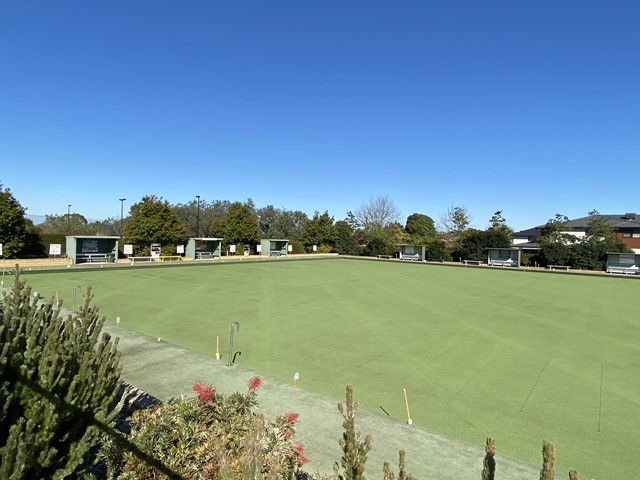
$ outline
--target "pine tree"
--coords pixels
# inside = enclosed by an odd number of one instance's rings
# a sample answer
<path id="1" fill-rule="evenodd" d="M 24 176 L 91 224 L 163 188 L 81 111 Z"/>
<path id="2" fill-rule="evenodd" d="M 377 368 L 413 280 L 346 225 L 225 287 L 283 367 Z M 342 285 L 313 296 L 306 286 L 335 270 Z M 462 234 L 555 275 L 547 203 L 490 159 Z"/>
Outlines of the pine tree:
<path id="1" fill-rule="evenodd" d="M 339 475 L 339 468 L 337 463 L 334 464 L 334 478 L 341 480 L 365 480 L 364 472 L 367 454 L 371 448 L 371 439 L 370 435 L 366 435 L 363 442 L 361 439 L 361 433 L 355 429 L 355 419 L 359 404 L 353 401 L 353 389 L 350 385 L 346 387 L 346 404 L 338 403 L 338 408 L 344 419 L 343 424 L 344 431 L 343 436 L 339 442 L 343 452 L 341 463 L 343 474 Z"/>
<path id="2" fill-rule="evenodd" d="M 554 480 L 555 476 L 555 467 L 556 451 L 555 446 L 551 442 L 543 441 L 542 453 L 543 457 L 543 465 L 540 471 L 540 480 Z"/>
<path id="3" fill-rule="evenodd" d="M 89 305 L 93 295 L 88 287 L 82 308 L 75 314 L 62 318 L 53 298 L 44 303 L 20 277 L 17 267 L 13 290 L 3 295 L 0 316 L 0 478 L 16 480 L 42 478 L 60 479 L 76 475 L 86 467 L 91 448 L 96 445 L 100 432 L 110 425 L 115 415 L 120 372 L 117 342 L 101 331 L 105 320 L 98 317 L 98 308 Z"/>

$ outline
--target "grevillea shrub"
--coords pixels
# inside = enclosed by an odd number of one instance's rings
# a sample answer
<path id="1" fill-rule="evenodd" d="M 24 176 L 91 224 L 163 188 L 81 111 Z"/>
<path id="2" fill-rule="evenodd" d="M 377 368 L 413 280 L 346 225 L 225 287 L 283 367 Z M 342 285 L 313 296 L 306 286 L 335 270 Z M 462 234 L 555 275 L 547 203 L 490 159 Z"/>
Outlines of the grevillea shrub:
<path id="1" fill-rule="evenodd" d="M 128 440 L 148 456 L 160 462 L 165 468 L 163 472 L 139 459 L 140 455 L 130 452 L 124 452 L 119 467 L 112 469 L 112 477 L 122 479 L 165 478 L 170 477 L 191 479 L 292 478 L 308 460 L 304 456 L 304 446 L 294 441 L 296 413 L 287 413 L 270 422 L 261 414 L 254 411 L 257 401 L 257 391 L 261 382 L 259 377 L 249 379 L 247 393 L 218 394 L 212 385 L 198 384 L 194 386 L 196 398 L 185 398 L 153 408 L 136 412 L 132 420 L 132 429 Z M 118 469 L 117 476 L 113 474 Z"/>

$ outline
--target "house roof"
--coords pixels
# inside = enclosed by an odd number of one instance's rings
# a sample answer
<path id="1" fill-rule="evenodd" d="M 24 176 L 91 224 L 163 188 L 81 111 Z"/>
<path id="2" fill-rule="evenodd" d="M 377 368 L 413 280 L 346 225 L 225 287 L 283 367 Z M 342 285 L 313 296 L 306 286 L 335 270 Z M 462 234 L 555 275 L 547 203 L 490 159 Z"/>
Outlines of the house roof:
<path id="1" fill-rule="evenodd" d="M 612 227 L 617 229 L 640 228 L 640 215 L 636 215 L 635 213 L 628 213 L 624 214 L 599 214 L 595 216 L 607 220 Z M 572 219 L 567 222 L 567 227 L 578 230 L 586 228 L 594 216 L 586 216 L 575 219 Z M 513 233 L 513 237 L 522 237 L 537 236 L 540 234 L 540 230 L 545 227 L 545 224 L 528 229 Z"/>

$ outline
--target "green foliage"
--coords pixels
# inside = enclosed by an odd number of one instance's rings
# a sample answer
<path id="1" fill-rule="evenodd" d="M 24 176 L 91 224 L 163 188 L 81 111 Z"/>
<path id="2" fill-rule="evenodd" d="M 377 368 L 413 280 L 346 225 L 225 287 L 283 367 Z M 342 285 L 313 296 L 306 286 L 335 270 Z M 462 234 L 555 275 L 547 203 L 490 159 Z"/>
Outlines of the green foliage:
<path id="1" fill-rule="evenodd" d="M 364 474 L 367 455 L 371 448 L 372 441 L 370 436 L 366 435 L 363 441 L 361 438 L 361 433 L 355 429 L 355 419 L 359 405 L 353 401 L 353 390 L 352 386 L 346 386 L 346 404 L 338 403 L 338 408 L 343 417 L 343 426 L 344 430 L 343 435 L 339 442 L 343 452 L 340 465 L 334 463 L 334 477 L 340 480 L 365 480 Z M 340 467 L 341 466 L 342 474 L 340 474 Z"/>
<path id="2" fill-rule="evenodd" d="M 484 231 L 473 229 L 466 230 L 461 238 L 461 244 L 459 252 L 463 259 L 478 260 L 485 260 L 487 257 L 487 248 L 509 248 L 511 245 L 510 237 L 507 231 L 503 229 L 490 229 Z"/>
<path id="3" fill-rule="evenodd" d="M 212 202 L 208 202 L 201 198 L 198 203 L 198 199 L 195 198 L 187 203 L 181 203 L 170 206 L 174 212 L 179 223 L 185 226 L 187 237 L 201 237 L 211 235 L 210 228 L 213 223 L 222 219 L 227 212 L 230 202 L 226 200 L 222 201 L 218 200 Z M 222 235 L 212 235 L 218 237 Z"/>
<path id="4" fill-rule="evenodd" d="M 66 255 L 66 239 L 64 234 L 40 234 L 40 239 L 42 244 L 44 248 L 45 253 L 48 254 L 49 250 L 51 244 L 57 244 L 61 245 L 61 255 Z"/>
<path id="5" fill-rule="evenodd" d="M 292 254 L 304 254 L 305 252 L 305 248 L 301 241 L 290 241 L 288 244 L 292 246 Z"/>
<path id="6" fill-rule="evenodd" d="M 585 236 L 572 246 L 571 251 L 571 263 L 574 268 L 593 270 L 605 270 L 607 261 L 607 252 L 626 252 L 630 251 L 621 239 L 616 235 L 614 230 L 606 218 L 599 215 L 597 211 L 592 211 L 590 214 L 590 219 L 585 232 Z"/>
<path id="7" fill-rule="evenodd" d="M 0 243 L 3 244 L 3 258 L 17 258 L 26 246 L 26 240 L 29 223 L 25 216 L 25 210 L 15 198 L 8 188 L 3 189 L 2 183 L 0 183 Z"/>
<path id="8" fill-rule="evenodd" d="M 496 450 L 495 443 L 495 439 L 489 437 L 486 439 L 485 450 L 486 453 L 483 461 L 482 480 L 494 480 L 495 476 L 495 470 L 496 462 L 494 457 Z"/>
<path id="9" fill-rule="evenodd" d="M 551 442 L 543 441 L 542 453 L 543 459 L 543 463 L 542 467 L 540 471 L 540 480 L 554 480 L 555 476 L 555 465 L 556 451 L 555 447 Z"/>
<path id="10" fill-rule="evenodd" d="M 545 265 L 565 265 L 570 263 L 571 253 L 571 245 L 576 241 L 576 237 L 567 232 L 571 229 L 566 223 L 570 220 L 565 216 L 557 213 L 554 218 L 549 220 L 542 229 L 539 239 L 541 263 Z"/>
<path id="11" fill-rule="evenodd" d="M 411 238 L 428 238 L 435 237 L 437 234 L 435 224 L 432 218 L 426 215 L 417 213 L 414 213 L 406 219 L 405 231 L 413 237 Z"/>
<path id="12" fill-rule="evenodd" d="M 506 220 L 502 215 L 502 211 L 496 211 L 493 215 L 490 220 L 490 225 L 489 230 L 498 230 L 503 231 L 509 236 L 510 240 L 513 233 L 513 230 L 507 225 Z"/>
<path id="13" fill-rule="evenodd" d="M 443 230 L 449 245 L 455 250 L 460 250 L 461 246 L 462 236 L 467 229 L 471 221 L 466 207 L 462 206 L 455 206 L 451 205 L 448 209 L 446 213 L 441 216 L 440 221 Z"/>
<path id="14" fill-rule="evenodd" d="M 0 318 L 0 430 L 0 478 L 23 479 L 47 478 L 60 479 L 74 476 L 87 466 L 91 448 L 97 444 L 100 430 L 105 428 L 113 421 L 120 371 L 117 344 L 102 329 L 105 319 L 98 318 L 98 309 L 89 305 L 92 298 L 90 287 L 86 291 L 84 304 L 76 314 L 62 318 L 52 299 L 44 303 L 25 285 L 16 269 L 16 277 L 11 292 L 4 295 Z"/>
<path id="15" fill-rule="evenodd" d="M 239 244 L 249 244 L 254 248 L 260 241 L 260 234 L 258 226 L 258 219 L 251 206 L 246 203 L 235 202 L 230 204 L 227 212 L 221 222 L 212 224 L 212 231 L 224 239 L 224 245 Z M 239 252 L 237 250 L 235 254 L 242 254 L 242 247 Z"/>
<path id="16" fill-rule="evenodd" d="M 572 468 L 569 472 L 569 480 L 579 480 L 579 474 L 577 470 L 573 469 Z"/>
<path id="17" fill-rule="evenodd" d="M 366 256 L 390 255 L 394 255 L 398 249 L 383 237 L 375 237 L 369 241 L 369 242 L 363 250 L 363 255 Z"/>
<path id="18" fill-rule="evenodd" d="M 227 479 L 260 478 L 291 478 L 307 460 L 304 456 L 304 446 L 293 441 L 298 414 L 288 413 L 268 422 L 262 414 L 253 411 L 257 405 L 256 389 L 260 386 L 260 379 L 255 377 L 249 381 L 248 390 L 245 394 L 235 393 L 225 396 L 217 393 L 212 386 L 200 384 L 193 386 L 199 396 L 161 405 L 156 408 L 138 411 L 134 416 L 130 439 L 140 450 L 166 467 L 178 478 L 223 478 Z M 133 452 L 125 452 L 119 467 L 119 479 L 158 478 L 163 472 L 155 465 L 150 465 L 141 460 Z M 102 453 L 106 456 L 111 455 L 109 451 Z"/>
<path id="19" fill-rule="evenodd" d="M 356 242 L 353 229 L 347 221 L 342 220 L 335 223 L 336 235 L 336 239 L 334 245 L 334 251 L 342 255 L 359 255 L 359 248 Z"/>
<path id="20" fill-rule="evenodd" d="M 123 243 L 133 244 L 134 255 L 149 255 L 151 243 L 159 243 L 162 247 L 162 255 L 170 255 L 176 253 L 176 245 L 183 242 L 186 232 L 184 225 L 179 223 L 175 213 L 171 208 L 168 202 L 155 196 L 143 196 L 142 201 L 132 205 L 129 218 L 123 232 Z"/>
<path id="21" fill-rule="evenodd" d="M 332 250 L 337 237 L 337 231 L 334 225 L 334 220 L 326 210 L 323 214 L 319 214 L 319 212 L 315 212 L 312 219 L 306 223 L 302 229 L 301 236 L 301 240 L 305 247 L 306 252 L 308 253 L 312 252 L 312 245 L 329 245 Z"/>

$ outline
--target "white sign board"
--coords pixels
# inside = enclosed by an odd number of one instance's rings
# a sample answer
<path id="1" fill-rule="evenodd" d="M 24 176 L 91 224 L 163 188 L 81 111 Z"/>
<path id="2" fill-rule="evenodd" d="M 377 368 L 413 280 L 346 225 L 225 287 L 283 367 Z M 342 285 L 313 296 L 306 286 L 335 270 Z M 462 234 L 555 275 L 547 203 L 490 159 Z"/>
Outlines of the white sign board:
<path id="1" fill-rule="evenodd" d="M 261 253 L 262 251 L 261 244 L 257 244 L 256 247 L 256 249 L 257 253 Z"/>
<path id="2" fill-rule="evenodd" d="M 4 244 L 0 243 L 0 256 L 4 255 L 3 254 L 3 245 Z"/>
<path id="3" fill-rule="evenodd" d="M 50 244 L 49 255 L 61 255 L 61 244 Z"/>
<path id="4" fill-rule="evenodd" d="M 229 249 L 230 253 L 231 253 L 235 254 L 236 250 L 236 246 L 237 245 L 233 244 L 229 246 Z"/>
<path id="5" fill-rule="evenodd" d="M 131 244 L 124 244 L 123 249 L 123 253 L 126 255 L 133 255 L 133 245 Z"/>
<path id="6" fill-rule="evenodd" d="M 312 249 L 315 253 L 317 250 L 317 245 L 313 245 Z"/>
<path id="7" fill-rule="evenodd" d="M 150 247 L 150 251 L 152 259 L 153 258 L 159 258 L 161 254 L 161 244 L 157 243 L 152 243 Z"/>
<path id="8" fill-rule="evenodd" d="M 289 244 L 287 247 L 288 252 L 291 253 L 293 248 L 293 246 Z"/>
<path id="9" fill-rule="evenodd" d="M 177 245 L 176 248 L 176 252 L 179 254 L 184 254 L 184 245 Z"/>

